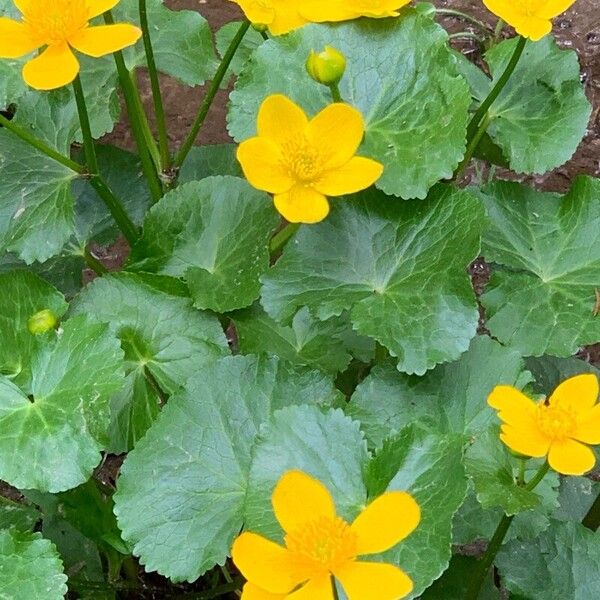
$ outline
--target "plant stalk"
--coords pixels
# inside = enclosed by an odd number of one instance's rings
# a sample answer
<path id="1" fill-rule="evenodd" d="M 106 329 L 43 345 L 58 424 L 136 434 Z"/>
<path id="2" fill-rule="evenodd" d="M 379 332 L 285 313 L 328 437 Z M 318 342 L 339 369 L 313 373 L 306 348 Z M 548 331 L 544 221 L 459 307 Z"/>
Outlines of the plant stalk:
<path id="1" fill-rule="evenodd" d="M 88 248 L 86 248 L 83 255 L 86 266 L 90 269 L 93 270 L 96 275 L 101 276 L 109 273 L 108 269 L 96 258 Z"/>
<path id="2" fill-rule="evenodd" d="M 475 134 L 468 145 L 463 159 L 457 168 L 454 174 L 454 179 L 457 179 L 463 172 L 470 162 L 481 140 L 485 134 L 491 120 L 489 113 L 486 113 Z"/>
<path id="3" fill-rule="evenodd" d="M 131 126 L 141 163 L 142 169 L 154 202 L 158 201 L 163 195 L 162 185 L 155 165 L 145 139 L 143 121 L 145 117 L 142 112 L 139 98 L 130 73 L 126 66 L 122 51 L 113 53 L 124 98 Z M 115 24 L 111 11 L 107 11 L 104 15 L 105 23 L 110 24 Z"/>
<path id="4" fill-rule="evenodd" d="M 271 255 L 276 254 L 283 250 L 286 245 L 299 229 L 300 225 L 299 223 L 289 223 L 273 236 L 270 242 L 270 251 Z"/>
<path id="5" fill-rule="evenodd" d="M 341 95 L 338 83 L 333 83 L 328 86 L 330 90 L 332 98 L 334 103 L 343 103 L 344 101 Z"/>
<path id="6" fill-rule="evenodd" d="M 491 27 L 487 25 L 487 24 L 464 12 L 452 9 L 436 8 L 436 13 L 442 15 L 453 17 L 469 22 L 483 30 L 486 34 L 491 35 Z"/>
<path id="7" fill-rule="evenodd" d="M 181 167 L 190 151 L 205 120 L 223 80 L 240 45 L 250 26 L 250 21 L 245 21 L 241 25 L 226 51 L 212 81 L 199 110 L 191 129 L 175 157 L 173 165 L 177 170 Z"/>
<path id="8" fill-rule="evenodd" d="M 130 218 L 119 200 L 100 176 L 95 148 L 90 125 L 86 102 L 79 75 L 73 82 L 73 86 L 83 139 L 84 153 L 89 173 L 89 181 L 106 205 L 117 224 L 130 245 L 134 244 L 139 236 L 136 226 Z"/>
<path id="9" fill-rule="evenodd" d="M 154 106 L 162 170 L 165 171 L 169 169 L 171 165 L 171 158 L 169 150 L 166 117 L 162 97 L 159 78 L 155 60 L 149 27 L 147 12 L 146 0 L 139 0 L 139 11 L 141 28 L 143 33 L 143 39 Z"/>
<path id="10" fill-rule="evenodd" d="M 511 525 L 515 515 L 509 516 L 505 514 L 502 517 L 484 554 L 477 566 L 477 570 L 467 589 L 465 600 L 477 600 L 490 568 L 491 567 L 502 544 Z M 531 480 L 524 485 L 525 490 L 532 491 L 540 483 L 549 470 L 549 465 L 546 461 L 536 473 Z"/>

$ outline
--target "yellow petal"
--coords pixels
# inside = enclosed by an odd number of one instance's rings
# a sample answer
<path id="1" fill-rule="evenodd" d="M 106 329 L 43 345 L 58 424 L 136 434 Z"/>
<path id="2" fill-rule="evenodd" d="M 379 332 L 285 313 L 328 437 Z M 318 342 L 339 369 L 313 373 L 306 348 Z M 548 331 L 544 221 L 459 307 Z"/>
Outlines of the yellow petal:
<path id="1" fill-rule="evenodd" d="M 598 378 L 592 374 L 582 374 L 570 378 L 562 382 L 554 391 L 549 399 L 550 406 L 559 407 L 571 413 L 576 415 L 587 412 L 595 406 L 598 399 L 599 389 Z"/>
<path id="2" fill-rule="evenodd" d="M 268 592 L 257 586 L 251 583 L 246 583 L 243 588 L 242 593 L 241 600 L 285 600 L 288 594 L 275 594 Z"/>
<path id="3" fill-rule="evenodd" d="M 550 448 L 548 456 L 548 461 L 551 467 L 559 473 L 566 475 L 582 475 L 592 469 L 595 464 L 595 455 L 589 447 L 574 440 L 567 439 L 563 441 L 554 441 Z"/>
<path id="4" fill-rule="evenodd" d="M 249 21 L 254 24 L 269 25 L 275 17 L 275 9 L 263 2 L 259 2 L 256 0 L 232 0 L 237 4 L 238 4 Z"/>
<path id="5" fill-rule="evenodd" d="M 13 2 L 22 15 L 23 14 L 28 10 L 28 8 L 35 4 L 38 0 L 13 0 Z"/>
<path id="6" fill-rule="evenodd" d="M 319 222 L 325 219 L 329 213 L 330 208 L 326 197 L 310 187 L 296 186 L 288 192 L 283 194 L 279 194 L 274 197 L 275 206 L 279 213 L 288 221 L 292 223 L 303 223 L 310 224 Z"/>
<path id="7" fill-rule="evenodd" d="M 87 55 L 97 58 L 116 52 L 136 43 L 142 34 L 141 29 L 129 24 L 112 24 L 85 28 L 80 31 L 69 39 L 69 43 L 79 51 Z"/>
<path id="8" fill-rule="evenodd" d="M 547 19 L 551 19 L 563 13 L 574 4 L 576 0 L 546 0 L 545 2 L 541 2 L 540 7 L 537 12 L 538 17 Z"/>
<path id="9" fill-rule="evenodd" d="M 257 128 L 259 136 L 268 138 L 277 144 L 281 144 L 291 137 L 298 135 L 303 135 L 309 120 L 301 108 L 284 95 L 270 95 L 262 104 L 259 111 L 257 121 Z"/>
<path id="10" fill-rule="evenodd" d="M 576 430 L 573 437 L 579 441 L 589 444 L 594 445 L 600 444 L 600 405 L 597 405 L 589 411 L 578 416 Z"/>
<path id="11" fill-rule="evenodd" d="M 279 481 L 273 492 L 272 499 L 273 508 L 277 519 L 286 533 L 298 529 L 308 522 L 321 517 L 333 518 L 336 514 L 334 502 L 327 488 L 319 481 L 300 471 L 294 470 L 284 474 Z"/>
<path id="12" fill-rule="evenodd" d="M 69 84 L 74 80 L 79 71 L 79 63 L 66 43 L 63 43 L 58 45 L 50 46 L 40 55 L 28 62 L 23 69 L 23 76 L 27 84 L 35 89 L 42 90 L 49 90 L 56 89 Z"/>
<path id="13" fill-rule="evenodd" d="M 409 535 L 417 526 L 421 517 L 420 507 L 411 495 L 400 491 L 391 491 L 385 493 L 377 498 L 363 510 L 352 524 L 351 529 L 358 535 L 358 555 L 372 554 L 383 552 L 394 546 Z"/>
<path id="14" fill-rule="evenodd" d="M 88 8 L 90 19 L 97 16 L 102 14 L 107 11 L 110 10 L 118 4 L 120 0 L 85 0 Z"/>
<path id="15" fill-rule="evenodd" d="M 546 456 L 550 447 L 551 439 L 543 434 L 534 422 L 529 426 L 524 426 L 516 427 L 506 424 L 502 426 L 500 438 L 508 447 L 514 451 L 527 456 L 540 458 Z"/>
<path id="16" fill-rule="evenodd" d="M 275 14 L 273 19 L 269 24 L 269 31 L 276 36 L 288 33 L 305 25 L 308 21 L 300 14 L 299 7 L 302 2 L 287 0 L 271 0 L 272 5 L 275 7 Z"/>
<path id="17" fill-rule="evenodd" d="M 341 569 L 335 571 L 335 575 L 341 583 L 349 600 L 396 600 L 404 597 L 412 591 L 413 583 L 406 573 L 394 565 L 383 563 L 361 562 L 350 562 Z"/>
<path id="18" fill-rule="evenodd" d="M 352 106 L 342 103 L 334 103 L 325 108 L 310 121 L 307 131 L 308 136 L 318 150 L 324 161 L 323 169 L 329 169 L 343 165 L 349 161 L 355 154 L 364 136 L 365 126 L 362 114 Z"/>
<path id="19" fill-rule="evenodd" d="M 322 578 L 311 580 L 298 590 L 293 593 L 286 596 L 286 600 L 334 600 L 332 584 L 331 578 L 327 576 Z"/>
<path id="20" fill-rule="evenodd" d="M 232 558 L 236 566 L 248 581 L 268 592 L 283 594 L 288 593 L 301 582 L 294 577 L 289 552 L 277 544 L 259 535 L 245 531 L 235 541 L 232 548 Z"/>
<path id="21" fill-rule="evenodd" d="M 501 385 L 495 387 L 489 396 L 487 401 L 490 406 L 498 411 L 498 415 L 501 420 L 512 425 L 519 426 L 527 424 L 529 426 L 535 422 L 537 407 L 534 401 L 512 386 Z"/>
<path id="22" fill-rule="evenodd" d="M 357 192 L 369 187 L 381 177 L 384 169 L 382 164 L 370 159 L 361 157 L 354 157 L 344 165 L 336 168 L 323 174 L 314 184 L 315 189 L 327 196 L 338 196 Z"/>
<path id="23" fill-rule="evenodd" d="M 547 19 L 541 19 L 533 16 L 517 20 L 512 24 L 518 34 L 535 42 L 538 41 L 547 35 L 552 31 L 552 22 Z"/>
<path id="24" fill-rule="evenodd" d="M 245 176 L 251 185 L 255 188 L 277 194 L 286 192 L 294 186 L 294 180 L 283 166 L 281 151 L 278 146 L 267 138 L 254 137 L 241 143 L 237 151 L 237 158 L 240 163 Z"/>
<path id="25" fill-rule="evenodd" d="M 5 17 L 0 17 L 0 58 L 11 59 L 23 56 L 35 50 L 39 45 L 31 34 L 28 26 L 24 24 Z"/>

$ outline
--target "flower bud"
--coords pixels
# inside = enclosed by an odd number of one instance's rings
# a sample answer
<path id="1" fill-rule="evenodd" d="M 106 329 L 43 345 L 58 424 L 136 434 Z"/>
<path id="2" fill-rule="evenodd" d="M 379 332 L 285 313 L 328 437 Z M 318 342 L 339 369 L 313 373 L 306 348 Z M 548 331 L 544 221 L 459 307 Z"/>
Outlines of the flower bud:
<path id="1" fill-rule="evenodd" d="M 260 33 L 264 33 L 268 30 L 268 26 L 267 24 L 259 23 L 252 23 L 252 28 L 256 31 Z"/>
<path id="2" fill-rule="evenodd" d="M 27 324 L 29 332 L 34 335 L 40 335 L 45 333 L 56 327 L 58 323 L 57 317 L 51 310 L 45 309 L 36 313 L 29 318 Z"/>
<path id="3" fill-rule="evenodd" d="M 311 78 L 317 82 L 328 86 L 336 84 L 341 80 L 345 72 L 346 66 L 346 58 L 340 51 L 330 46 L 326 46 L 322 52 L 311 51 L 306 63 L 306 69 Z"/>

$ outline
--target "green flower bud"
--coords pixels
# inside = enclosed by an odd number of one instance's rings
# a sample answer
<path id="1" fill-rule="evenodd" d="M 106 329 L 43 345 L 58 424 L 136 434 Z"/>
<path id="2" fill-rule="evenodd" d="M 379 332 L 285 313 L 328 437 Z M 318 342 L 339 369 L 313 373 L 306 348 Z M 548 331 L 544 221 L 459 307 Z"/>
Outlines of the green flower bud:
<path id="1" fill-rule="evenodd" d="M 253 29 L 260 33 L 264 33 L 268 30 L 268 26 L 267 24 L 257 23 L 252 23 L 252 25 L 251 25 Z"/>
<path id="2" fill-rule="evenodd" d="M 346 60 L 344 55 L 336 49 L 330 46 L 326 46 L 322 52 L 311 51 L 306 63 L 306 70 L 313 80 L 324 85 L 330 86 L 338 83 L 342 78 L 345 72 L 346 66 Z"/>
<path id="3" fill-rule="evenodd" d="M 58 323 L 58 318 L 51 310 L 45 309 L 36 313 L 29 318 L 27 324 L 29 332 L 34 335 L 40 335 L 45 333 L 56 327 Z"/>

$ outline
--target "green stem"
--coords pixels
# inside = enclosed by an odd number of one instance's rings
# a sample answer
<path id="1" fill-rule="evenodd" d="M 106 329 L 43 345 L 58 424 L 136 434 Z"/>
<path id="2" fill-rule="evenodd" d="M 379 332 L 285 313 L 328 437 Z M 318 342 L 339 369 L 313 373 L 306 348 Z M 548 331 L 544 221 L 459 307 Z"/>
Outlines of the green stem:
<path id="1" fill-rule="evenodd" d="M 280 252 L 285 247 L 288 242 L 295 234 L 298 230 L 301 224 L 295 223 L 288 223 L 286 226 L 273 236 L 270 242 L 270 252 L 272 255 Z"/>
<path id="2" fill-rule="evenodd" d="M 511 525 L 515 515 L 508 516 L 504 514 L 498 525 L 498 526 L 491 539 L 485 553 L 481 559 L 477 566 L 477 570 L 470 582 L 465 596 L 465 600 L 477 600 L 488 573 Z M 524 485 L 525 490 L 532 491 L 540 483 L 549 470 L 549 464 L 545 462 L 530 481 Z"/>
<path id="3" fill-rule="evenodd" d="M 153 135 L 142 102 L 136 75 L 134 72 L 129 72 L 129 76 L 134 90 L 134 96 L 138 109 L 140 115 L 142 132 L 143 132 L 145 146 L 150 154 L 154 166 L 158 173 L 161 168 L 161 161 L 160 152 Z"/>
<path id="4" fill-rule="evenodd" d="M 489 35 L 491 35 L 491 28 L 485 23 L 466 13 L 456 10 L 450 9 L 436 8 L 436 13 L 442 15 L 458 18 L 471 23 L 479 27 Z"/>
<path id="5" fill-rule="evenodd" d="M 172 165 L 179 170 L 191 149 L 206 118 L 213 102 L 233 59 L 240 45 L 250 26 L 250 22 L 246 21 L 241 24 L 238 31 L 232 40 L 222 59 L 204 99 L 199 109 L 198 113 L 189 133 L 178 152 Z"/>
<path id="6" fill-rule="evenodd" d="M 141 101 L 136 98 L 137 93 L 130 73 L 126 66 L 122 51 L 120 51 L 113 54 L 118 72 L 120 83 L 128 113 L 133 135 L 135 140 L 139 155 L 143 172 L 148 184 L 152 198 L 156 202 L 163 196 L 162 185 L 155 166 L 145 140 L 143 122 L 143 118 L 141 108 Z M 111 11 L 107 11 L 104 15 L 105 22 L 108 24 L 115 24 Z"/>
<path id="7" fill-rule="evenodd" d="M 589 510 L 582 521 L 582 523 L 585 527 L 594 531 L 598 530 L 600 526 L 600 494 L 599 494 Z"/>
<path id="8" fill-rule="evenodd" d="M 467 31 L 462 31 L 464 32 L 459 32 L 449 35 L 449 40 L 456 39 L 471 39 L 476 41 L 481 44 L 482 44 L 486 41 L 475 33 Z"/>
<path id="9" fill-rule="evenodd" d="M 471 161 L 477 148 L 489 125 L 491 119 L 488 112 L 484 117 L 473 137 L 469 143 L 463 159 L 457 168 L 454 175 L 454 179 L 458 178 Z"/>
<path id="10" fill-rule="evenodd" d="M 80 174 L 85 172 L 84 166 L 70 159 L 44 143 L 33 135 L 28 130 L 22 128 L 5 117 L 4 115 L 0 114 L 0 126 L 5 128 L 22 140 L 42 153 L 68 168 Z"/>
<path id="11" fill-rule="evenodd" d="M 83 139 L 85 157 L 89 173 L 89 181 L 105 204 L 125 237 L 130 244 L 134 244 L 138 239 L 139 235 L 136 227 L 129 217 L 120 201 L 112 192 L 100 175 L 89 119 L 85 97 L 79 76 L 73 81 L 73 86 Z"/>
<path id="12" fill-rule="evenodd" d="M 268 34 L 265 30 L 261 30 L 260 33 L 264 41 L 266 41 L 270 39 Z"/>
<path id="13" fill-rule="evenodd" d="M 139 6 L 140 22 L 143 34 L 143 39 L 154 106 L 158 136 L 160 153 L 162 170 L 168 170 L 171 165 L 171 158 L 169 150 L 166 120 L 159 79 L 150 34 L 147 12 L 146 0 L 139 0 Z"/>
<path id="14" fill-rule="evenodd" d="M 94 256 L 88 248 L 86 248 L 83 255 L 86 266 L 95 272 L 99 276 L 109 273 L 108 269 Z"/>
<path id="15" fill-rule="evenodd" d="M 344 102 L 340 92 L 338 83 L 333 83 L 328 86 L 330 90 L 332 98 L 334 103 L 342 103 Z"/>

